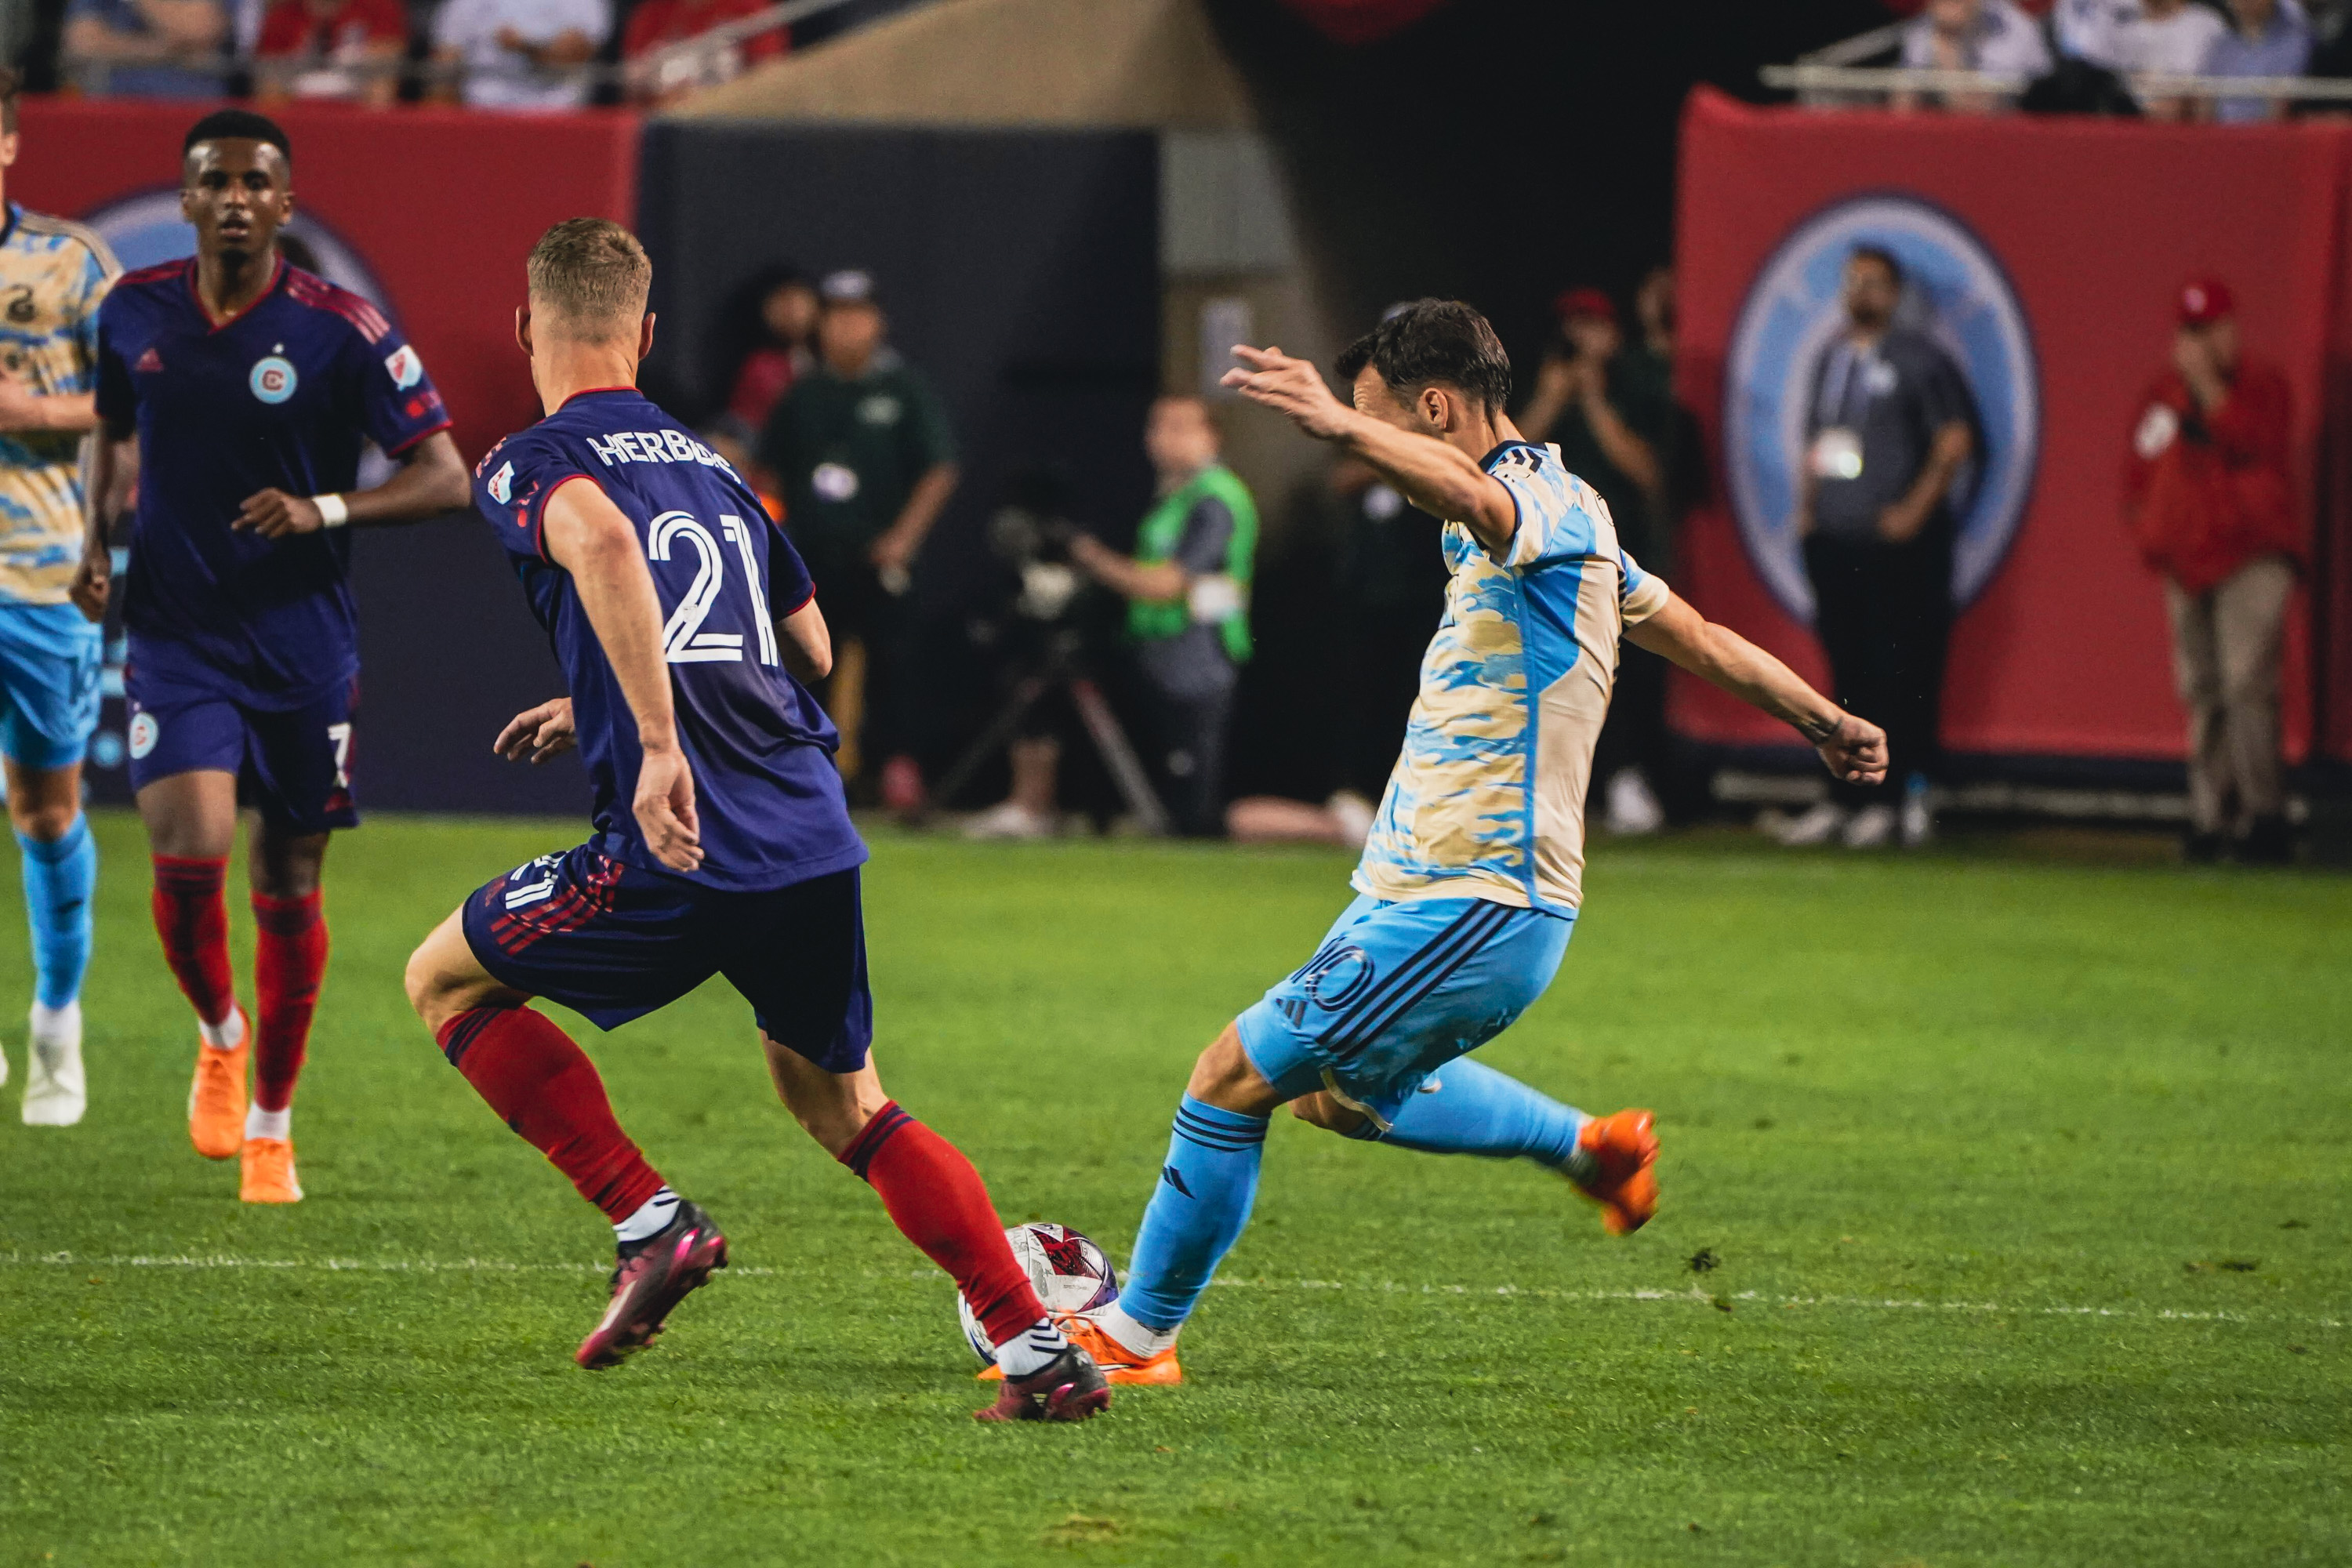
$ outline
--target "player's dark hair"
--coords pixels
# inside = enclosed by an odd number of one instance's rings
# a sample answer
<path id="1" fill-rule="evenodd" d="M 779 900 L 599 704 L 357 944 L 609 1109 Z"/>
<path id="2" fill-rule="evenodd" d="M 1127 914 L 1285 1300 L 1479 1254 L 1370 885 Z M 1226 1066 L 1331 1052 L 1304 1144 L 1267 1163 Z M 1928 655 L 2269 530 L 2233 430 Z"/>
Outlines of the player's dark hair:
<path id="1" fill-rule="evenodd" d="M 1473 307 L 1459 301 L 1423 299 L 1402 307 L 1346 349 L 1335 363 L 1339 374 L 1350 384 L 1369 364 L 1395 395 L 1407 399 L 1431 384 L 1447 385 L 1479 402 L 1490 417 L 1500 414 L 1509 400 L 1512 379 L 1508 356 L 1486 319 Z"/>
<path id="2" fill-rule="evenodd" d="M 531 250 L 527 264 L 528 285 L 536 320 L 545 311 L 544 327 L 588 341 L 603 341 L 635 331 L 645 311 L 651 277 L 650 262 L 638 240 L 625 226 L 608 218 L 579 217 L 561 221 L 545 232 Z"/>
<path id="3" fill-rule="evenodd" d="M 22 86 L 22 73 L 12 68 L 0 66 L 0 133 L 14 134 L 17 132 L 18 100 Z"/>
<path id="4" fill-rule="evenodd" d="M 274 145 L 290 166 L 290 143 L 285 132 L 270 118 L 249 110 L 232 108 L 212 111 L 194 124 L 184 138 L 183 159 L 200 142 L 222 140 L 251 140 Z"/>
<path id="5" fill-rule="evenodd" d="M 1864 243 L 1854 247 L 1848 257 L 1849 265 L 1855 261 L 1871 261 L 1883 268 L 1897 289 L 1904 287 L 1906 279 L 1903 266 L 1891 251 L 1876 244 Z"/>

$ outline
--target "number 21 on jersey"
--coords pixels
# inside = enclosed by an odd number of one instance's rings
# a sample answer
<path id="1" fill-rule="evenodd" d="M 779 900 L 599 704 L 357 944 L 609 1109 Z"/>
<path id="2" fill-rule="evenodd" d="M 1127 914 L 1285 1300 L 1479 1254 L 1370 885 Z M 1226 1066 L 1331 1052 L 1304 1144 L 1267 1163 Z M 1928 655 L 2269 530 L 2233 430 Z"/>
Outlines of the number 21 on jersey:
<path id="1" fill-rule="evenodd" d="M 680 510 L 656 515 L 647 531 L 647 554 L 652 561 L 665 563 L 677 558 L 681 545 L 691 549 L 698 561 L 695 578 L 668 617 L 663 631 L 664 650 L 668 663 L 739 662 L 745 658 L 744 634 L 701 629 L 726 587 L 727 560 L 721 543 L 702 522 Z M 737 516 L 722 515 L 719 520 L 724 538 L 734 546 L 750 595 L 760 663 L 778 665 L 778 646 L 751 530 Z"/>

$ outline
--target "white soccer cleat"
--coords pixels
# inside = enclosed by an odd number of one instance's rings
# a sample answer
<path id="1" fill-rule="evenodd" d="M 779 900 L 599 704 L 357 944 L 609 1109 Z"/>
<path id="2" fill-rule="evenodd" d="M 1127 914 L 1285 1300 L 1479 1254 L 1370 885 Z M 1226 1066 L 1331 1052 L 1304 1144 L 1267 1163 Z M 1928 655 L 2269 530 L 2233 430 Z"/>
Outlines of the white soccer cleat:
<path id="1" fill-rule="evenodd" d="M 1009 799 L 969 820 L 963 828 L 965 837 L 975 840 L 1037 840 L 1055 837 L 1058 826 L 1050 815 L 1037 812 Z"/>
<path id="2" fill-rule="evenodd" d="M 1928 792 L 1924 788 L 1914 788 L 1906 792 L 1900 816 L 1900 842 L 1906 849 L 1921 847 L 1932 842 L 1935 835 L 1934 809 Z"/>
<path id="3" fill-rule="evenodd" d="M 1618 770 L 1609 780 L 1604 829 L 1613 836 L 1631 837 L 1652 835 L 1664 828 L 1666 818 L 1664 808 L 1645 777 L 1637 767 L 1628 766 Z"/>
<path id="4" fill-rule="evenodd" d="M 1775 815 L 1760 824 L 1768 834 L 1782 845 L 1791 847 L 1811 847 L 1827 844 L 1846 826 L 1847 812 L 1834 802 L 1823 801 L 1792 819 L 1780 819 Z"/>
<path id="5" fill-rule="evenodd" d="M 1897 815 L 1894 807 L 1884 804 L 1873 804 L 1855 813 L 1846 824 L 1841 836 L 1844 847 L 1850 849 L 1868 849 L 1884 847 L 1895 840 L 1897 830 Z"/>
<path id="6" fill-rule="evenodd" d="M 84 1117 L 87 1101 L 85 1071 L 81 1055 L 82 1020 L 78 1001 L 55 1011 L 36 1004 L 32 1011 L 27 1079 L 21 1109 L 22 1120 L 26 1125 L 61 1127 L 75 1125 Z"/>

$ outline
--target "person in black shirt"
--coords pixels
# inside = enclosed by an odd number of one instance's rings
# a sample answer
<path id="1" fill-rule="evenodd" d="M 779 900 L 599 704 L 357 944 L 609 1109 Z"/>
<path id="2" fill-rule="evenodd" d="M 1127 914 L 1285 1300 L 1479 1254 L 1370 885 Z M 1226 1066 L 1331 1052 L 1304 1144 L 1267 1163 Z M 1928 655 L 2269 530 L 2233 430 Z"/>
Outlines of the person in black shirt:
<path id="1" fill-rule="evenodd" d="M 1816 626 L 1841 702 L 1886 727 L 1892 760 L 1883 784 L 1834 786 L 1830 799 L 1782 829 L 1783 842 L 1817 844 L 1837 836 L 1851 847 L 1922 844 L 1933 830 L 1925 791 L 1936 767 L 1941 693 L 1950 626 L 1955 490 L 1978 447 L 1978 420 L 1972 395 L 1950 357 L 1925 333 L 1895 323 L 1905 281 L 1900 263 L 1884 249 L 1864 245 L 1853 251 L 1845 275 L 1846 329 L 1829 342 L 1811 381 L 1798 524 L 1816 604 Z"/>

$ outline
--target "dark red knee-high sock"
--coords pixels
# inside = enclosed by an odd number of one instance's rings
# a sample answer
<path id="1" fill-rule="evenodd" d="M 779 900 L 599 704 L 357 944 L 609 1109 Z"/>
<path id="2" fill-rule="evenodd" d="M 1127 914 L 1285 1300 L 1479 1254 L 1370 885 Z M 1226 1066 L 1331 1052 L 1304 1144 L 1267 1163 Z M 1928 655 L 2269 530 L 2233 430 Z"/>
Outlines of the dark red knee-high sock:
<path id="1" fill-rule="evenodd" d="M 542 1152 L 573 1184 L 579 1192 L 617 1224 L 643 1206 L 665 1184 L 617 1123 L 599 1076 L 579 1047 L 551 1021 L 528 1007 L 482 1008 L 463 1013 L 445 1025 L 437 1037 L 446 1056 L 512 1130 Z"/>
<path id="2" fill-rule="evenodd" d="M 276 898 L 255 891 L 251 899 L 257 928 L 256 986 L 257 1010 L 254 1062 L 254 1102 L 268 1112 L 287 1110 L 306 1056 L 307 1042 L 329 953 L 329 931 L 322 916 L 320 892 L 298 898 Z"/>
<path id="3" fill-rule="evenodd" d="M 226 1023 L 234 1005 L 226 908 L 223 891 L 227 859 L 168 857 L 153 856 L 154 883 L 151 909 L 166 959 L 180 986 L 205 1024 Z"/>
<path id="4" fill-rule="evenodd" d="M 1001 1221 L 974 1167 L 954 1145 L 902 1110 L 894 1101 L 884 1106 L 840 1160 L 876 1189 L 895 1224 L 922 1252 L 952 1277 L 993 1343 L 1004 1343 L 1038 1321 L 1045 1313 L 1026 1274 L 1013 1258 Z"/>

